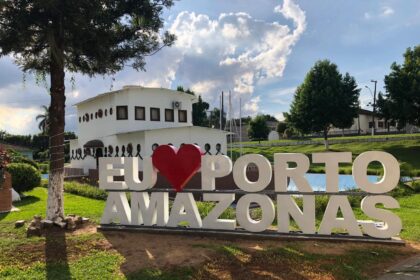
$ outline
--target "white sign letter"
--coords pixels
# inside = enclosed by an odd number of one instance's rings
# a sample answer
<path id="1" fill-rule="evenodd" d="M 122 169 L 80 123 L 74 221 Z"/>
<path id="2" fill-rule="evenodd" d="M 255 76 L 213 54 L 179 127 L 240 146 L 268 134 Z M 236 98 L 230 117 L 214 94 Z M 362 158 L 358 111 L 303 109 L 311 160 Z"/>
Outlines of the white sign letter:
<path id="1" fill-rule="evenodd" d="M 208 155 L 202 157 L 201 169 L 202 183 L 202 190 L 215 190 L 215 178 L 223 177 L 226 176 L 232 172 L 232 163 L 231 159 L 227 156 L 223 155 Z"/>
<path id="2" fill-rule="evenodd" d="M 218 202 L 215 206 L 207 215 L 203 220 L 203 227 L 211 229 L 232 230 L 236 229 L 236 221 L 232 219 L 219 219 L 220 215 L 230 206 L 235 199 L 235 194 L 222 194 L 204 193 L 203 196 L 203 201 L 216 201 Z"/>
<path id="3" fill-rule="evenodd" d="M 312 154 L 312 163 L 325 163 L 326 189 L 327 192 L 339 192 L 339 163 L 352 163 L 352 156 L 351 152 L 335 152 L 333 153 L 329 152 L 324 153 L 316 153 Z"/>
<path id="4" fill-rule="evenodd" d="M 114 176 L 124 176 L 124 169 L 120 168 L 115 168 L 115 165 L 124 165 L 124 158 L 111 158 L 99 157 L 99 188 L 107 190 L 112 189 L 127 189 L 126 183 L 122 181 L 120 182 L 114 182 Z"/>
<path id="5" fill-rule="evenodd" d="M 134 190 L 140 191 L 145 190 L 152 188 L 155 184 L 157 180 L 157 173 L 153 166 L 152 159 L 151 157 L 145 157 L 143 161 L 143 179 L 141 182 L 139 179 L 139 159 L 136 157 L 128 157 L 124 159 L 126 173 L 125 180 L 129 189 Z"/>
<path id="6" fill-rule="evenodd" d="M 195 201 L 192 193 L 177 193 L 175 200 L 172 207 L 169 219 L 167 226 L 170 227 L 176 227 L 182 222 L 187 222 L 191 228 L 202 228 L 202 221 Z"/>
<path id="7" fill-rule="evenodd" d="M 278 231 L 284 233 L 289 233 L 290 217 L 292 217 L 303 233 L 308 234 L 313 234 L 316 232 L 315 225 L 315 196 L 311 195 L 302 195 L 303 203 L 303 213 L 291 195 L 277 195 L 277 209 Z"/>
<path id="8" fill-rule="evenodd" d="M 237 159 L 233 168 L 233 177 L 234 181 L 239 188 L 245 191 L 250 192 L 256 192 L 264 190 L 268 185 L 271 181 L 272 177 L 272 169 L 271 164 L 264 156 L 256 154 L 249 154 L 241 157 Z M 259 175 L 257 181 L 253 182 L 249 181 L 246 174 L 247 168 L 250 163 L 255 164 L 258 170 Z"/>
<path id="9" fill-rule="evenodd" d="M 370 151 L 360 154 L 354 161 L 352 170 L 353 176 L 357 186 L 363 190 L 370 193 L 379 194 L 389 192 L 397 186 L 399 180 L 400 170 L 399 164 L 395 157 L 388 153 L 380 151 Z M 367 175 L 367 169 L 369 164 L 374 161 L 377 161 L 381 163 L 384 169 L 384 174 L 382 178 L 379 182 L 375 183 L 369 182 Z"/>
<path id="10" fill-rule="evenodd" d="M 346 229 L 350 235 L 357 236 L 362 236 L 362 233 L 360 229 L 356 220 L 350 204 L 346 195 L 338 196 L 332 195 L 327 205 L 318 233 L 321 234 L 330 235 L 333 229 L 336 228 Z M 343 218 L 337 218 L 338 209 L 342 211 Z"/>
<path id="11" fill-rule="evenodd" d="M 128 201 L 125 192 L 110 192 L 107 197 L 106 206 L 103 215 L 101 219 L 101 224 L 108 224 L 119 221 L 123 225 L 129 225 L 131 221 L 130 209 Z"/>
<path id="12" fill-rule="evenodd" d="M 278 153 L 274 155 L 274 165 L 275 187 L 276 192 L 286 192 L 288 185 L 288 178 L 292 178 L 295 183 L 298 190 L 302 192 L 314 192 L 304 176 L 309 169 L 310 165 L 309 159 L 306 155 L 298 153 Z M 289 168 L 288 163 L 293 161 L 297 166 L 294 168 Z"/>
<path id="13" fill-rule="evenodd" d="M 132 225 L 140 225 L 151 226 L 156 224 L 158 226 L 164 226 L 168 223 L 169 209 L 169 197 L 167 192 L 155 192 L 150 195 L 146 192 L 131 192 L 131 211 Z"/>
<path id="14" fill-rule="evenodd" d="M 248 194 L 241 197 L 237 203 L 236 212 L 237 219 L 240 225 L 246 230 L 253 232 L 260 232 L 265 230 L 272 225 L 275 217 L 275 209 L 274 205 L 272 201 L 268 196 L 260 194 Z M 252 219 L 250 215 L 250 203 L 255 203 L 259 204 L 261 208 L 262 216 L 261 220 L 257 221 Z"/>
<path id="15" fill-rule="evenodd" d="M 362 225 L 365 232 L 369 235 L 373 237 L 380 238 L 390 238 L 400 233 L 402 227 L 402 223 L 399 217 L 395 214 L 390 211 L 384 209 L 376 208 L 376 204 L 383 204 L 385 208 L 392 209 L 399 208 L 399 203 L 393 197 L 381 195 L 376 196 L 368 196 L 364 198 L 361 203 L 361 208 L 365 214 L 374 219 L 382 220 L 384 222 L 384 226 L 379 228 L 374 225 L 376 224 L 364 224 Z"/>

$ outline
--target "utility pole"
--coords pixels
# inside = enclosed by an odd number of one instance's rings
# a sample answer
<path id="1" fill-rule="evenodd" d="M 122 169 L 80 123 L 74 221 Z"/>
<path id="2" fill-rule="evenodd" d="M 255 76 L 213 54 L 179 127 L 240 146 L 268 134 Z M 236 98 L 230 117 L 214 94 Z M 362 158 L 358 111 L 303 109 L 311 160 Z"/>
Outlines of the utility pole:
<path id="1" fill-rule="evenodd" d="M 376 135 L 375 134 L 376 128 L 375 121 L 376 105 L 376 92 L 377 80 L 371 80 L 372 83 L 374 83 L 374 93 L 373 106 L 372 123 L 372 136 Z"/>

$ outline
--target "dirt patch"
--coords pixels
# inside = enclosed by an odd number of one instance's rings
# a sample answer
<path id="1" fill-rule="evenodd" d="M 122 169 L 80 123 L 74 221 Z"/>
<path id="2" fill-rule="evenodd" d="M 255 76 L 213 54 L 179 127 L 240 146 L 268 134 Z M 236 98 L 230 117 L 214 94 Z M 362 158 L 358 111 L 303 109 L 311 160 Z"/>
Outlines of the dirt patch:
<path id="1" fill-rule="evenodd" d="M 215 253 L 213 250 L 200 246 L 202 244 L 212 244 L 212 241 L 205 238 L 197 237 L 189 237 L 166 235 L 161 235 L 142 233 L 130 233 L 108 232 L 103 234 L 113 248 L 126 258 L 126 260 L 121 269 L 123 273 L 131 273 L 143 268 L 169 268 L 177 266 L 184 266 L 193 267 L 210 260 L 214 257 Z"/>

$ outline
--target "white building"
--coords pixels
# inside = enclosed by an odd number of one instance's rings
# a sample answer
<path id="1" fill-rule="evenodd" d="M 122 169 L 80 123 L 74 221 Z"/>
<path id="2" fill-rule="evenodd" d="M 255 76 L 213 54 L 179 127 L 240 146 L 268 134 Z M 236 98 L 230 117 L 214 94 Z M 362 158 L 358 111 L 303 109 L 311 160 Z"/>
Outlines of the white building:
<path id="1" fill-rule="evenodd" d="M 354 118 L 352 126 L 343 130 L 343 129 L 332 127 L 329 132 L 329 134 L 371 134 L 372 130 L 373 124 L 372 120 L 373 112 L 363 109 L 358 109 L 358 117 Z M 388 122 L 385 120 L 380 118 L 376 115 L 374 119 L 375 121 L 375 133 L 381 133 L 396 132 L 398 131 L 396 127 L 394 122 Z"/>
<path id="2" fill-rule="evenodd" d="M 164 144 L 169 144 L 179 147 L 183 144 L 197 144 L 208 154 L 226 154 L 226 138 L 227 132 L 215 129 L 193 126 L 192 121 L 192 104 L 196 102 L 196 96 L 185 93 L 161 88 L 147 88 L 139 86 L 125 86 L 120 90 L 104 93 L 76 104 L 78 120 L 78 139 L 70 140 L 70 148 L 71 168 L 82 168 L 86 174 L 89 169 L 96 169 L 98 157 L 136 157 L 141 158 L 152 155 L 154 147 Z"/>

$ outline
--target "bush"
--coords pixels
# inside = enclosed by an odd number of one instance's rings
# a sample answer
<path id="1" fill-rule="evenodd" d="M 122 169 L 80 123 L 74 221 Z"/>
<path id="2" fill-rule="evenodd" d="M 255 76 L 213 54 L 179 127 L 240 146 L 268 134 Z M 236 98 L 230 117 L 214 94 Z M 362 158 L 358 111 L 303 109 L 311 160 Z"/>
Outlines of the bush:
<path id="1" fill-rule="evenodd" d="M 86 184 L 82 184 L 74 181 L 70 181 L 68 182 L 64 182 L 64 191 L 68 193 L 74 194 L 89 198 L 101 200 L 106 200 L 108 195 L 106 191 L 94 186 Z"/>
<path id="2" fill-rule="evenodd" d="M 37 169 L 38 169 L 38 166 L 36 162 L 23 156 L 22 154 L 12 149 L 8 149 L 8 153 L 10 154 L 12 163 L 23 163 L 28 164 L 32 166 Z"/>
<path id="3" fill-rule="evenodd" d="M 12 185 L 15 190 L 20 193 L 31 190 L 34 188 L 39 186 L 41 182 L 41 173 L 35 168 L 31 165 L 24 163 L 12 163 L 8 165 L 7 170 L 12 176 Z"/>
<path id="4" fill-rule="evenodd" d="M 38 168 L 42 174 L 45 174 L 49 173 L 49 164 L 47 163 L 38 163 Z"/>
<path id="5" fill-rule="evenodd" d="M 413 181 L 412 186 L 413 190 L 417 193 L 420 193 L 420 181 Z"/>

